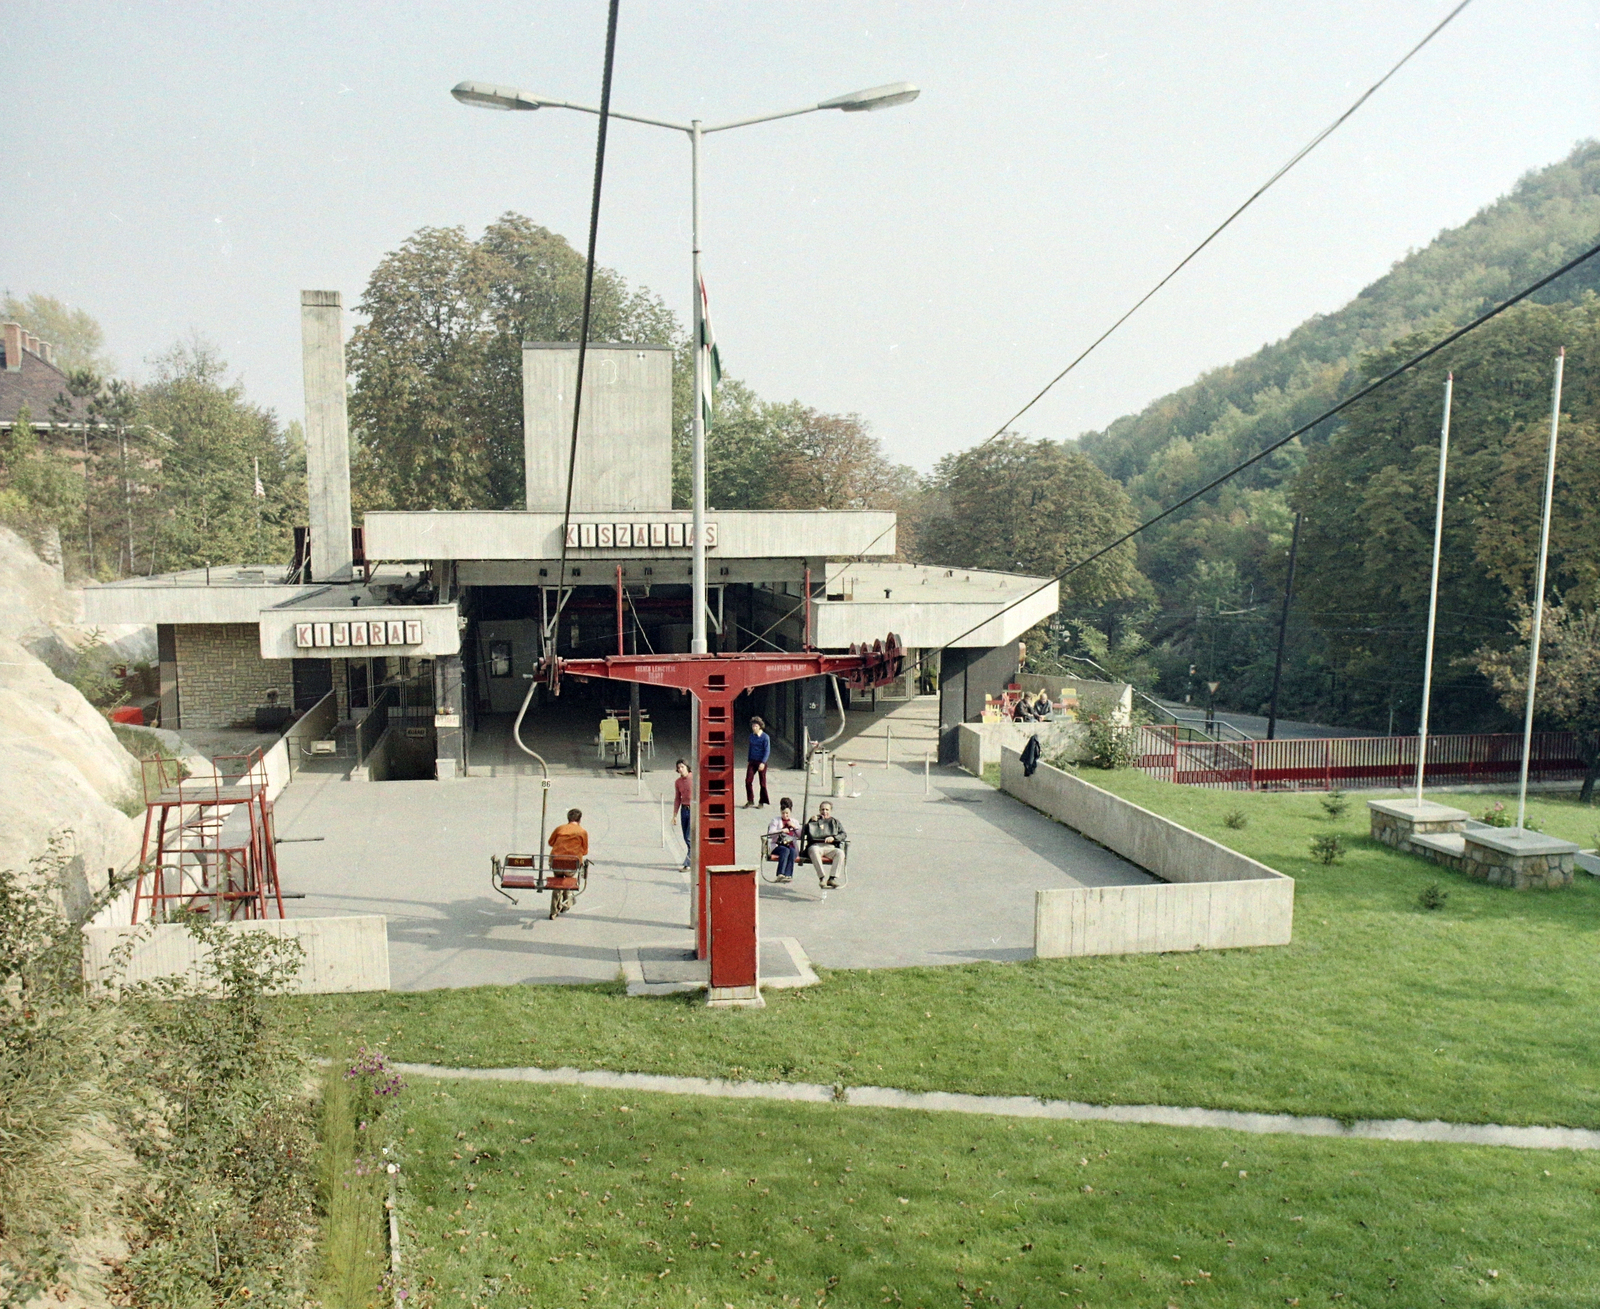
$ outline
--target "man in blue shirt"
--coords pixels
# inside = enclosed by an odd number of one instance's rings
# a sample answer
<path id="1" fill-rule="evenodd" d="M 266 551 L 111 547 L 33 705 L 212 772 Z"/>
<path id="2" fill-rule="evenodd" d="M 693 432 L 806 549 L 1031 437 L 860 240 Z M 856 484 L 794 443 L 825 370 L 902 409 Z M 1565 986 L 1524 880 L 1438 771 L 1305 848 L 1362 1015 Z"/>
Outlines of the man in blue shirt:
<path id="1" fill-rule="evenodd" d="M 767 764 L 771 747 L 771 738 L 765 732 L 763 719 L 754 716 L 751 720 L 747 757 L 747 768 L 745 782 L 747 798 L 746 808 L 756 807 L 755 792 L 755 781 L 759 776 L 760 790 L 760 807 L 769 807 L 767 783 Z"/>

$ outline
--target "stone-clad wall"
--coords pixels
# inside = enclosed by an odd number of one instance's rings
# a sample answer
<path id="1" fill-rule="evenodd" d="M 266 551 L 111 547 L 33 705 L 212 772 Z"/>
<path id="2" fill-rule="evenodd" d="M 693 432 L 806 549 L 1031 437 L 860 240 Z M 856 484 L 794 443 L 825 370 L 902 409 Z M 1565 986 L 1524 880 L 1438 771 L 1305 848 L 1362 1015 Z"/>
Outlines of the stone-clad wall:
<path id="1" fill-rule="evenodd" d="M 261 658 L 258 625 L 252 624 L 183 624 L 174 627 L 180 723 L 182 728 L 221 728 L 252 720 L 255 708 L 265 703 L 268 689 L 277 689 L 279 704 L 293 704 L 292 660 L 268 660 Z"/>

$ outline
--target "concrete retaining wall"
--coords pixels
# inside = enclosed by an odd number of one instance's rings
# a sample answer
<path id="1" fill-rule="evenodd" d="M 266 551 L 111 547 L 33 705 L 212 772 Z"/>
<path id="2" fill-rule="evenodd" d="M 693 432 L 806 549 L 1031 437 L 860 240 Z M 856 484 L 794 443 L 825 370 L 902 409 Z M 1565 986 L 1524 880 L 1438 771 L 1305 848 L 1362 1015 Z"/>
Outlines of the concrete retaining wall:
<path id="1" fill-rule="evenodd" d="M 1042 723 L 993 722 L 961 724 L 958 729 L 959 762 L 964 769 L 976 776 L 981 776 L 984 767 L 1000 763 L 1003 748 L 1020 753 L 1031 736 L 1038 734 L 1044 756 L 1054 757 L 1065 751 L 1074 762 L 1083 757 L 1084 726 L 1074 721 L 1063 719 Z"/>
<path id="2" fill-rule="evenodd" d="M 1066 772 L 1041 762 L 1032 777 L 1024 777 L 1019 752 L 1006 748 L 1002 756 L 1002 788 L 1160 878 L 1169 885 L 1052 889 L 1036 891 L 1035 954 L 1044 957 L 1180 951 L 1288 944 L 1292 935 L 1294 881 L 1279 872 Z"/>
<path id="3" fill-rule="evenodd" d="M 228 924 L 229 931 L 263 931 L 300 940 L 306 957 L 291 993 L 318 994 L 389 990 L 390 977 L 385 918 L 382 914 L 334 917 L 254 921 Z M 112 984 L 112 954 L 131 937 L 138 938 L 117 981 L 122 985 L 192 973 L 203 952 L 199 942 L 181 925 L 163 924 L 152 927 L 84 927 L 84 976 L 93 990 L 103 990 Z"/>

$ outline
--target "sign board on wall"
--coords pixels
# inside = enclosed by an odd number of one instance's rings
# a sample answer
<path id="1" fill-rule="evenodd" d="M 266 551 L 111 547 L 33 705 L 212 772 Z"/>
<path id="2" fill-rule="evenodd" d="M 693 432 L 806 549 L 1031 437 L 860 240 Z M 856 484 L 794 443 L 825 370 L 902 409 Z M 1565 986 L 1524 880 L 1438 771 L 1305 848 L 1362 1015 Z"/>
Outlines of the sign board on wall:
<path id="1" fill-rule="evenodd" d="M 423 627 L 420 619 L 393 620 L 372 619 L 346 622 L 296 622 L 295 627 L 295 646 L 302 649 L 330 647 L 403 647 L 420 645 L 423 640 Z"/>
<path id="2" fill-rule="evenodd" d="M 566 526 L 566 548 L 591 549 L 673 549 L 692 548 L 694 544 L 693 523 L 680 522 L 620 523 L 616 522 L 574 522 Z M 706 548 L 717 546 L 717 524 L 708 521 L 705 525 Z"/>

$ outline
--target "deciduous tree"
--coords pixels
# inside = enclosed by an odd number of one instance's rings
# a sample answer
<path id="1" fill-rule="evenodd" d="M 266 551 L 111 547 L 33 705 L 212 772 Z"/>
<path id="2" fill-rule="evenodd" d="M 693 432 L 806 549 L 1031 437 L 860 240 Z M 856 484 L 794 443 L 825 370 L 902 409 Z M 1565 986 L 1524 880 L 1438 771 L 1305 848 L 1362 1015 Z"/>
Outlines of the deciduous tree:
<path id="1" fill-rule="evenodd" d="M 1556 604 L 1547 605 L 1542 621 L 1539 665 L 1535 687 L 1536 724 L 1573 732 L 1587 768 L 1579 801 L 1592 804 L 1596 781 L 1600 776 L 1600 609 Z M 1517 642 L 1508 648 L 1479 647 L 1472 660 L 1494 688 L 1508 713 L 1520 715 L 1525 711 L 1532 618 L 1531 605 L 1521 603 L 1513 628 Z"/>

